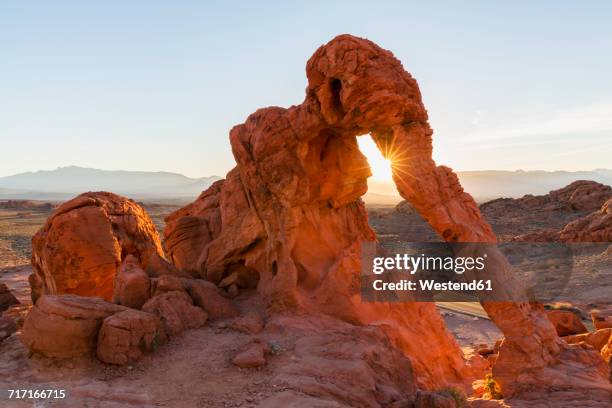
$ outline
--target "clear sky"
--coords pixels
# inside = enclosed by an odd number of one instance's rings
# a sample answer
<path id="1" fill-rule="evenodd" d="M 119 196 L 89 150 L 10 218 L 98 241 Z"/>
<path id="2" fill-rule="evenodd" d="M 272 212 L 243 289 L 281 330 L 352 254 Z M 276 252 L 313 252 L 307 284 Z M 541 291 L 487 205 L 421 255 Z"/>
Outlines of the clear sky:
<path id="1" fill-rule="evenodd" d="M 0 3 L 0 175 L 71 165 L 109 169 L 175 171 L 191 176 L 222 175 L 234 165 L 228 142 L 228 130 L 258 108 L 271 105 L 290 106 L 304 100 L 306 59 L 321 45 L 342 32 L 365 37 L 392 51 L 418 80 L 434 131 L 436 161 L 459 170 L 492 169 L 584 170 L 612 166 L 612 2 L 520 1 L 427 2 L 419 1 L 277 1 L 4 1 Z"/>

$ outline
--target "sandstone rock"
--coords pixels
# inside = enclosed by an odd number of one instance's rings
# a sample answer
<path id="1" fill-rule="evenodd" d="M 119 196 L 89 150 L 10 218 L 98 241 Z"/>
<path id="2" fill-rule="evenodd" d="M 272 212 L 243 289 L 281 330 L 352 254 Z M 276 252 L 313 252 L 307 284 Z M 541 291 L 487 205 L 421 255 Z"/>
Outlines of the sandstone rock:
<path id="1" fill-rule="evenodd" d="M 416 81 L 391 53 L 366 40 L 343 34 L 317 50 L 307 63 L 308 86 L 304 103 L 286 109 L 277 107 L 260 109 L 230 131 L 230 141 L 237 166 L 200 196 L 195 202 L 169 215 L 164 234 L 170 258 L 179 268 L 196 273 L 215 284 L 238 284 L 256 288 L 272 313 L 294 310 L 331 315 L 352 323 L 367 324 L 386 322 L 379 327 L 410 360 L 420 386 L 432 389 L 465 382 L 471 371 L 434 305 L 415 302 L 379 303 L 360 302 L 361 251 L 376 242 L 361 197 L 366 191 L 370 173 L 366 158 L 359 152 L 356 136 L 370 134 L 383 154 L 392 159 L 393 179 L 399 192 L 445 241 L 453 243 L 496 243 L 496 238 L 472 197 L 463 190 L 455 173 L 432 160 L 432 132 Z M 486 278 L 512 295 L 513 302 L 494 302 L 481 299 L 484 308 L 506 336 L 493 369 L 507 395 L 542 384 L 542 370 L 567 373 L 559 364 L 559 356 L 568 357 L 576 367 L 585 366 L 584 375 L 600 384 L 599 366 L 587 351 L 565 352 L 571 348 L 557 337 L 555 330 L 542 311 L 532 309 L 520 282 L 515 278 L 509 263 L 493 245 L 490 255 L 496 267 L 487 271 Z M 582 194 L 558 194 L 566 207 L 590 208 Z M 573 376 L 566 375 L 557 382 L 574 381 Z"/>
<path id="2" fill-rule="evenodd" d="M 593 211 L 598 210 L 612 195 L 612 187 L 595 182 L 582 180 L 574 182 L 565 187 L 558 190 L 554 190 L 545 195 L 539 196 L 527 195 L 519 199 L 501 198 L 484 203 L 479 207 L 488 221 L 495 225 L 496 233 L 504 240 L 535 242 L 581 241 L 590 241 L 589 233 L 583 232 L 590 221 L 582 221 L 568 231 L 561 238 L 560 233 L 566 226 L 586 217 Z"/>
<path id="3" fill-rule="evenodd" d="M 118 313 L 106 318 L 103 322 L 98 336 L 97 353 L 98 358 L 105 363 L 122 365 L 140 359 L 144 352 L 153 351 L 164 341 L 165 336 L 163 332 L 159 318 L 151 314 L 135 310 L 129 310 Z"/>
<path id="4" fill-rule="evenodd" d="M 172 275 L 163 275 L 159 277 L 152 279 L 151 294 L 154 296 L 173 291 L 186 292 L 182 279 L 176 276 Z"/>
<path id="5" fill-rule="evenodd" d="M 566 225 L 559 233 L 560 240 L 567 242 L 612 242 L 612 199 L 608 199 L 600 209 L 586 216 L 576 220 Z"/>
<path id="6" fill-rule="evenodd" d="M 165 260 L 160 254 L 156 253 L 152 253 L 147 260 L 147 264 L 146 271 L 150 277 L 159 277 L 168 275 L 183 278 L 190 278 L 193 276 L 190 274 L 182 271 L 178 269 L 172 264 Z"/>
<path id="7" fill-rule="evenodd" d="M 0 283 L 0 315 L 4 311 L 8 309 L 10 306 L 15 305 L 20 303 L 4 283 Z"/>
<path id="8" fill-rule="evenodd" d="M 579 344 L 583 342 L 591 346 L 598 351 L 601 351 L 603 347 L 607 344 L 609 340 L 612 335 L 612 328 L 606 328 L 604 329 L 600 329 L 594 332 L 591 332 L 567 336 L 563 339 L 569 344 Z"/>
<path id="9" fill-rule="evenodd" d="M 236 355 L 232 361 L 233 364 L 241 368 L 255 368 L 263 366 L 266 362 L 265 357 L 265 347 L 262 343 L 258 342 L 254 342 L 249 344 L 245 350 Z"/>
<path id="10" fill-rule="evenodd" d="M 604 329 L 608 328 L 612 328 L 612 309 L 607 310 L 595 310 L 591 311 L 591 318 L 596 330 Z"/>
<path id="11" fill-rule="evenodd" d="M 608 339 L 607 343 L 601 348 L 600 352 L 602 357 L 608 364 L 611 371 L 610 377 L 612 378 L 612 337 L 611 335 Z"/>
<path id="12" fill-rule="evenodd" d="M 11 336 L 13 333 L 17 331 L 17 325 L 13 319 L 7 316 L 0 316 L 0 342 Z"/>
<path id="13" fill-rule="evenodd" d="M 148 276 L 140 266 L 137 259 L 133 255 L 128 255 L 123 262 L 115 276 L 113 292 L 113 302 L 128 307 L 136 309 L 140 309 L 145 302 L 151 297 L 150 280 Z"/>
<path id="14" fill-rule="evenodd" d="M 249 334 L 255 334 L 260 333 L 264 326 L 264 322 L 262 318 L 259 314 L 255 312 L 251 312 L 245 316 L 237 318 L 231 322 L 230 327 L 235 330 Z"/>
<path id="15" fill-rule="evenodd" d="M 208 315 L 211 319 L 219 319 L 230 318 L 238 316 L 240 313 L 236 306 L 232 302 L 232 301 L 224 297 L 219 289 L 213 283 L 199 279 L 186 279 L 184 282 L 190 296 L 195 304 L 205 310 Z"/>
<path id="16" fill-rule="evenodd" d="M 574 209 L 582 211 L 594 211 L 599 209 L 603 203 L 612 197 L 612 187 L 593 181 L 580 180 L 572 183 L 564 188 L 550 192 L 552 198 L 564 203 L 568 204 Z"/>
<path id="17" fill-rule="evenodd" d="M 37 232 L 32 241 L 32 263 L 34 271 L 30 278 L 33 302 L 42 294 L 73 294 L 85 296 L 98 296 L 108 300 L 112 299 L 114 278 L 123 258 L 130 254 L 140 261 L 140 266 L 146 270 L 146 261 L 154 254 L 163 256 L 160 240 L 152 221 L 143 209 L 133 201 L 111 193 L 101 192 L 80 194 L 81 195 L 61 205 L 49 218 L 42 229 Z"/>
<path id="18" fill-rule="evenodd" d="M 207 315 L 205 311 L 198 307 L 193 305 L 191 298 L 185 292 L 174 291 L 161 294 L 153 297 L 143 305 L 142 311 L 156 315 L 161 319 L 162 325 L 166 334 L 170 336 L 174 336 L 188 329 L 198 328 L 204 325 L 207 319 Z"/>
<path id="19" fill-rule="evenodd" d="M 165 242 L 169 257 L 179 269 L 199 274 L 198 263 L 203 248 L 217 236 L 221 230 L 220 193 L 225 181 L 221 180 L 214 183 L 191 204 L 173 213 L 166 218 L 166 225 L 164 230 Z"/>
<path id="20" fill-rule="evenodd" d="M 385 334 L 374 326 L 363 326 L 353 325 L 331 317 L 306 315 L 271 315 L 263 332 L 258 335 L 265 339 L 282 339 L 282 348 L 270 362 L 270 369 L 275 371 L 275 381 L 285 384 L 290 389 L 326 401 L 337 403 L 344 407 L 368 407 L 389 406 L 392 402 L 405 400 L 415 396 L 417 389 L 417 379 L 409 359 L 401 352 Z"/>
<path id="21" fill-rule="evenodd" d="M 579 316 L 570 311 L 564 310 L 547 310 L 546 314 L 548 318 L 553 324 L 559 336 L 565 336 L 583 333 L 587 333 L 588 329 L 583 324 Z"/>
<path id="22" fill-rule="evenodd" d="M 99 298 L 83 297 L 72 295 L 44 295 L 39 298 L 24 322 L 21 339 L 31 352 L 39 353 L 47 357 L 54 357 L 65 358 L 89 355 L 95 352 L 98 333 L 104 319 L 112 315 L 126 310 L 125 307 L 109 303 Z"/>

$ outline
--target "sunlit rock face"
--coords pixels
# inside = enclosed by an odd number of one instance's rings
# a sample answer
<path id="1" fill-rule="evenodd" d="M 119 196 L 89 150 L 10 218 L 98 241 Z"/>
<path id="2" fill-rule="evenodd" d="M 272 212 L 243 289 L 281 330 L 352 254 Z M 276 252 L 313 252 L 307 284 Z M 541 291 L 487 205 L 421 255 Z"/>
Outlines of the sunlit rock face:
<path id="1" fill-rule="evenodd" d="M 169 216 L 164 234 L 169 258 L 182 269 L 193 271 L 221 286 L 257 289 L 267 301 L 271 312 L 293 309 L 330 314 L 358 324 L 378 324 L 411 360 L 420 387 L 433 388 L 470 381 L 471 367 L 464 360 L 458 346 L 447 331 L 433 303 L 361 303 L 360 295 L 360 244 L 376 240 L 360 197 L 366 192 L 370 167 L 355 143 L 358 135 L 371 134 L 381 151 L 393 164 L 393 178 L 400 193 L 445 240 L 453 242 L 495 242 L 496 238 L 471 196 L 464 192 L 451 168 L 436 165 L 432 158 L 432 133 L 417 83 L 394 56 L 367 40 L 343 34 L 317 50 L 307 63 L 308 86 L 305 100 L 299 105 L 288 108 L 271 107 L 258 110 L 230 132 L 230 141 L 237 165 L 223 181 L 215 183 L 193 203 Z M 556 363 L 563 347 L 552 325 L 541 311 L 534 310 L 525 302 L 488 303 L 483 306 L 506 336 L 493 372 L 508 395 L 544 382 L 537 375 Z M 501 281 L 520 296 L 521 288 L 513 279 L 506 259 L 499 257 L 494 279 Z M 584 375 L 598 381 L 602 373 L 588 357 L 574 366 L 584 368 Z M 554 380 L 560 382 L 571 380 L 561 375 Z"/>
<path id="2" fill-rule="evenodd" d="M 143 208 L 131 200 L 111 193 L 101 192 L 82 194 L 60 206 L 47 221 L 44 227 L 35 234 L 32 243 L 32 264 L 35 272 L 29 277 L 34 303 L 42 294 L 70 294 L 101 297 L 110 301 L 112 298 L 115 275 L 123 259 L 132 254 L 142 268 L 146 269 L 150 259 L 164 256 L 158 234 L 150 218 Z"/>

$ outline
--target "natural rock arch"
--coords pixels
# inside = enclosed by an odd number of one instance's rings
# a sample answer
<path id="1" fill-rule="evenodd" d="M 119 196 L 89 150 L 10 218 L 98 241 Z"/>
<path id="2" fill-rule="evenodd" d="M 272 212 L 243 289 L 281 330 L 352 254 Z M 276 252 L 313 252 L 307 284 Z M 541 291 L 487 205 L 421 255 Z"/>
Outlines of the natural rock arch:
<path id="1" fill-rule="evenodd" d="M 357 147 L 356 136 L 370 133 L 384 155 L 393 153 L 393 178 L 399 191 L 445 240 L 452 242 L 496 242 L 495 235 L 470 195 L 464 192 L 451 168 L 436 165 L 432 158 L 431 130 L 417 83 L 392 54 L 369 41 L 343 34 L 317 50 L 307 63 L 308 86 L 304 103 L 289 108 L 271 107 L 258 110 L 230 132 L 230 140 L 237 166 L 192 203 L 169 216 L 164 234 L 168 255 L 178 267 L 195 272 L 222 286 L 256 287 L 274 311 L 296 308 L 330 314 L 356 323 L 380 325 L 412 361 L 421 386 L 434 388 L 467 380 L 469 368 L 432 303 L 362 303 L 359 296 L 360 243 L 375 240 L 375 235 L 368 225 L 366 212 L 360 197 L 367 191 L 368 163 Z M 559 362 L 559 356 L 569 353 L 542 312 L 523 301 L 500 303 L 484 302 L 485 309 L 506 337 L 493 372 L 508 395 L 531 385 L 538 373 Z M 577 350 L 571 350 L 570 360 L 583 359 L 582 363 L 566 365 L 554 379 L 568 382 L 577 373 L 588 379 L 599 381 L 604 374 L 600 364 L 589 355 L 576 358 Z M 493 278 L 504 282 L 512 294 L 522 295 L 503 256 L 496 256 L 497 272 Z"/>

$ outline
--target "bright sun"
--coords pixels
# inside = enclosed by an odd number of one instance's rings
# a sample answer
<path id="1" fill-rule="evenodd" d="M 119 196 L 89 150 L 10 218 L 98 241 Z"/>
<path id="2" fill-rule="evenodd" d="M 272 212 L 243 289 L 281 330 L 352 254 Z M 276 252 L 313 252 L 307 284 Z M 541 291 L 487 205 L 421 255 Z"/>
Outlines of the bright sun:
<path id="1" fill-rule="evenodd" d="M 369 135 L 365 135 L 357 138 L 360 151 L 366 156 L 371 169 L 373 180 L 382 181 L 388 181 L 392 179 L 391 165 L 390 161 L 383 157 L 375 143 Z"/>

